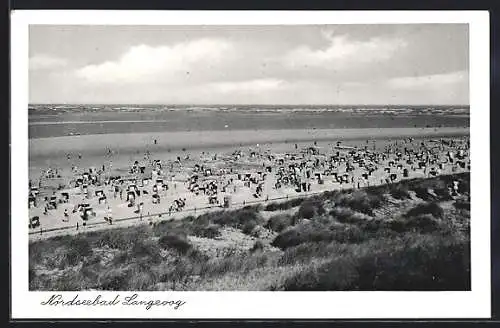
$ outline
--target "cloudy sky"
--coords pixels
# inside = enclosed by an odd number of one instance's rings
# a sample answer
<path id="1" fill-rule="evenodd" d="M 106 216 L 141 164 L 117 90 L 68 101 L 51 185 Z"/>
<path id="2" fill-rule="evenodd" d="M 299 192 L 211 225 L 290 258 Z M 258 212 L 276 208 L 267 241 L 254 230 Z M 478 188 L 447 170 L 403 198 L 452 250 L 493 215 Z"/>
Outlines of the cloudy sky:
<path id="1" fill-rule="evenodd" d="M 182 104 L 463 104 L 469 104 L 468 61 L 468 25 L 441 24 L 415 25 L 328 25 L 306 26 L 219 26 L 163 27 L 143 26 L 31 26 L 29 48 L 29 103 L 114 103 L 139 104 L 143 103 Z"/>

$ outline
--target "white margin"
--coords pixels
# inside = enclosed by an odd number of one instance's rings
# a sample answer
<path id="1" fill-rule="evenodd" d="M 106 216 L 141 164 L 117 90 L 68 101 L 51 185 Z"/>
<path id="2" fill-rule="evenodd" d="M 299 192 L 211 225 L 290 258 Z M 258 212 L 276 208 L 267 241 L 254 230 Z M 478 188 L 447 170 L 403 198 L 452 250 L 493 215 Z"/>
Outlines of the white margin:
<path id="1" fill-rule="evenodd" d="M 340 12 L 324 11 L 258 11 L 84 11 L 13 11 L 11 17 L 11 94 L 12 98 L 11 113 L 11 173 L 16 182 L 11 185 L 11 207 L 12 319 L 48 318 L 284 318 L 487 318 L 491 317 L 490 240 L 489 80 L 489 13 L 485 11 L 345 11 Z M 148 310 L 138 307 L 45 307 L 40 305 L 52 292 L 28 292 L 28 242 L 26 190 L 28 183 L 28 24 L 65 25 L 86 24 L 95 25 L 206 25 L 347 24 L 381 24 L 431 23 L 468 23 L 470 39 L 470 83 L 472 170 L 471 176 L 472 212 L 471 225 L 472 291 L 468 292 L 140 292 L 141 298 L 182 299 L 188 303 L 178 310 L 159 307 Z M 113 292 L 78 292 L 81 297 L 90 297 L 101 293 L 104 297 L 117 294 Z M 61 293 L 72 295 L 77 293 Z"/>

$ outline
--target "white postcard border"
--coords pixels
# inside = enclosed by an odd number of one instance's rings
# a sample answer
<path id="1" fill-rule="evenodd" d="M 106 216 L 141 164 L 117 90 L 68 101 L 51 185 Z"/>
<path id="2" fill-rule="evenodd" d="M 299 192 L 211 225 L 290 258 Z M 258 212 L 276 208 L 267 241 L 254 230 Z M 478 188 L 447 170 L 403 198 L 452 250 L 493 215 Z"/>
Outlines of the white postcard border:
<path id="1" fill-rule="evenodd" d="M 410 12 L 394 11 L 344 11 L 340 12 L 322 11 L 283 11 L 279 12 L 231 11 L 14 11 L 11 16 L 11 155 L 12 180 L 11 189 L 11 219 L 12 319 L 51 318 L 261 318 L 487 318 L 491 317 L 490 240 L 489 77 L 489 16 L 487 11 L 414 11 Z M 471 118 L 471 195 L 471 255 L 472 291 L 468 292 L 142 292 L 138 293 L 141 299 L 183 300 L 187 303 L 177 310 L 166 307 L 154 307 L 149 310 L 135 306 L 57 307 L 43 306 L 39 303 L 48 299 L 52 292 L 28 292 L 28 231 L 26 221 L 28 213 L 25 189 L 28 183 L 28 24 L 62 25 L 66 24 L 119 25 L 213 25 L 340 24 L 381 24 L 411 23 L 468 23 L 470 28 L 470 96 Z M 115 295 L 128 296 L 134 292 L 78 292 L 80 298 L 94 298 L 100 293 L 103 298 L 112 299 Z M 64 292 L 65 297 L 73 298 L 76 292 Z"/>

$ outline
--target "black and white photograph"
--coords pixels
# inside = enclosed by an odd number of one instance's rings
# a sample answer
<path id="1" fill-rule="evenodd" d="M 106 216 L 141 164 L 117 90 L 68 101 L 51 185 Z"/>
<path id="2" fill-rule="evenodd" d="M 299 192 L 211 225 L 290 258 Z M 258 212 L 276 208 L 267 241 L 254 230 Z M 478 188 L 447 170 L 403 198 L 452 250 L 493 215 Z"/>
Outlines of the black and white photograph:
<path id="1" fill-rule="evenodd" d="M 471 199 L 477 202 L 481 195 L 471 194 L 471 172 L 477 172 L 480 162 L 471 160 L 471 117 L 482 110 L 471 105 L 471 31 L 469 23 L 370 23 L 336 24 L 334 19 L 330 24 L 111 24 L 32 24 L 28 26 L 27 108 L 14 108 L 27 111 L 28 185 L 22 187 L 27 216 L 13 218 L 25 225 L 28 245 L 27 284 L 29 292 L 139 292 L 153 292 L 240 291 L 285 292 L 471 292 L 471 221 Z"/>

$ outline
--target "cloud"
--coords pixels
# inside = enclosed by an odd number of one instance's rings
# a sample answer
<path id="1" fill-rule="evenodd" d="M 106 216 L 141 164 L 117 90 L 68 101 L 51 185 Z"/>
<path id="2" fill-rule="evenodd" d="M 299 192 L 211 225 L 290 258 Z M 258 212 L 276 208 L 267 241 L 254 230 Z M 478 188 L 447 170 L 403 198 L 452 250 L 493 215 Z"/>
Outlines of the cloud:
<path id="1" fill-rule="evenodd" d="M 49 55 L 44 54 L 40 54 L 29 58 L 29 69 L 32 70 L 39 70 L 59 68 L 65 67 L 67 64 L 67 60 L 57 57 Z"/>
<path id="2" fill-rule="evenodd" d="M 218 82 L 210 83 L 209 86 L 213 91 L 222 93 L 243 92 L 252 93 L 256 92 L 273 91 L 281 88 L 284 86 L 285 82 L 282 80 L 271 78 L 265 79 L 257 79 L 245 81 L 229 82 Z"/>
<path id="3" fill-rule="evenodd" d="M 467 72 L 463 71 L 454 72 L 443 74 L 437 74 L 422 76 L 399 77 L 390 79 L 387 83 L 389 87 L 396 89 L 405 89 L 436 88 L 450 86 L 465 82 L 467 81 Z"/>
<path id="4" fill-rule="evenodd" d="M 391 59 L 398 50 L 404 48 L 408 45 L 405 40 L 394 38 L 374 37 L 366 41 L 351 40 L 347 35 L 340 35 L 336 36 L 323 30 L 322 35 L 329 43 L 327 49 L 314 50 L 307 46 L 303 46 L 295 49 L 288 53 L 285 57 L 285 62 L 287 66 L 294 68 L 308 66 L 314 66 L 341 70 L 348 69 L 353 65 L 357 65 L 374 63 Z"/>
<path id="5" fill-rule="evenodd" d="M 132 47 L 116 61 L 109 61 L 95 65 L 89 65 L 81 68 L 76 71 L 77 76 L 91 82 L 99 83 L 104 82 L 112 83 L 116 82 L 120 83 L 169 80 L 176 74 L 180 72 L 184 73 L 195 67 L 196 65 L 208 63 L 212 65 L 222 62 L 232 49 L 232 45 L 224 40 L 218 39 L 200 39 L 187 42 L 179 43 L 172 46 L 160 46 L 154 47 L 146 45 L 140 45 Z"/>
<path id="6" fill-rule="evenodd" d="M 353 82 L 347 82 L 340 84 L 344 87 L 354 87 L 352 88 L 360 87 L 364 87 L 369 85 L 369 83 L 365 82 L 351 81 Z"/>

